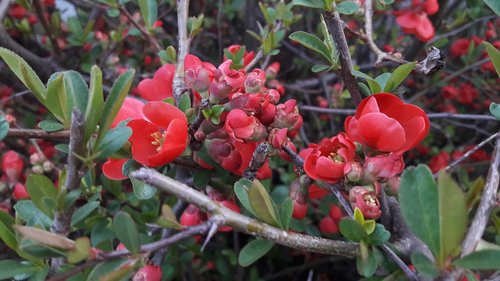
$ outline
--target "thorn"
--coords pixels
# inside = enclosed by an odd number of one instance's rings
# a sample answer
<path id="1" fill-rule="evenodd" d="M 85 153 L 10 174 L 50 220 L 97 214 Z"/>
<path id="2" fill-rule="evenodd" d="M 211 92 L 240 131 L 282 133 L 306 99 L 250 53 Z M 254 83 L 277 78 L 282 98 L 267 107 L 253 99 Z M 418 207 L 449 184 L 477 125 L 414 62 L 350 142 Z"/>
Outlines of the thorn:
<path id="1" fill-rule="evenodd" d="M 215 223 L 214 221 L 210 227 L 209 231 L 201 248 L 201 252 L 203 252 L 204 248 L 206 247 L 213 237 L 217 231 L 219 227 L 219 222 L 215 221 Z"/>

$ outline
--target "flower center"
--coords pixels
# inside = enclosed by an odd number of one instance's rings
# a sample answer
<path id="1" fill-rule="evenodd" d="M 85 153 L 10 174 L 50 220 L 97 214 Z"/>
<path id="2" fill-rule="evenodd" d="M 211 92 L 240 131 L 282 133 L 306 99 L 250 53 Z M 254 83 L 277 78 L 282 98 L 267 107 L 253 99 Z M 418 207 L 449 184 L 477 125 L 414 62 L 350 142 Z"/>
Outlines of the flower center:
<path id="1" fill-rule="evenodd" d="M 153 139 L 154 140 L 150 143 L 158 147 L 155 149 L 159 152 L 161 149 L 165 141 L 166 136 L 166 132 L 161 133 L 161 132 L 158 131 L 150 135 Z"/>
<path id="2" fill-rule="evenodd" d="M 329 154 L 329 158 L 336 163 L 344 163 L 344 161 L 343 157 L 339 155 L 335 152 L 332 152 Z"/>
<path id="3" fill-rule="evenodd" d="M 377 202 L 373 196 L 371 195 L 366 195 L 368 196 L 364 196 L 363 199 L 366 205 L 377 206 Z"/>

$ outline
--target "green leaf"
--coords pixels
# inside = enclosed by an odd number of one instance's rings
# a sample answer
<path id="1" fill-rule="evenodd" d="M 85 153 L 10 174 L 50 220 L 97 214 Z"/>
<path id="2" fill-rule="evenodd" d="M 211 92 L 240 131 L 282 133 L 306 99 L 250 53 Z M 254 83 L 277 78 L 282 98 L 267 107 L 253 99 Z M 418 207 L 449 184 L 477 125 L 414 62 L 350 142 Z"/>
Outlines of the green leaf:
<path id="1" fill-rule="evenodd" d="M 161 215 L 157 220 L 157 224 L 163 227 L 168 228 L 182 229 L 183 227 L 177 220 L 176 216 L 172 209 L 171 209 L 169 205 L 165 204 L 163 204 L 161 210 Z"/>
<path id="2" fill-rule="evenodd" d="M 56 121 L 52 120 L 44 120 L 39 123 L 38 126 L 39 127 L 43 130 L 49 132 L 54 132 L 62 130 L 65 126 L 62 124 Z"/>
<path id="3" fill-rule="evenodd" d="M 483 0 L 483 2 L 495 12 L 497 16 L 500 16 L 500 2 L 496 0 Z M 497 70 L 498 72 L 498 67 Z"/>
<path id="4" fill-rule="evenodd" d="M 361 255 L 356 258 L 356 263 L 357 269 L 360 274 L 365 277 L 369 277 L 373 275 L 375 272 L 377 268 L 377 262 L 374 255 L 372 251 L 368 249 L 367 251 L 367 255 L 364 259 Z"/>
<path id="5" fill-rule="evenodd" d="M 391 233 L 385 229 L 385 227 L 381 224 L 376 223 L 374 230 L 369 236 L 369 243 L 376 246 L 379 246 L 385 243 L 390 239 Z"/>
<path id="6" fill-rule="evenodd" d="M 356 221 L 352 219 L 347 218 L 343 218 L 340 222 L 339 227 L 340 227 L 340 231 L 343 236 L 349 240 L 353 241 L 358 242 L 367 238 L 368 238 L 368 236 L 362 225 L 361 225 Z"/>
<path id="7" fill-rule="evenodd" d="M 495 116 L 497 120 L 500 120 L 500 104 L 498 104 L 494 102 L 492 102 L 489 107 L 490 113 L 494 116 Z M 0 140 L 2 139 L 0 136 Z"/>
<path id="8" fill-rule="evenodd" d="M 85 219 L 87 217 L 100 205 L 100 201 L 92 201 L 94 202 L 89 202 L 79 208 L 75 211 L 71 217 L 71 226 L 73 226 L 77 224 L 81 221 Z"/>
<path id="9" fill-rule="evenodd" d="M 414 234 L 427 244 L 435 256 L 438 256 L 440 247 L 439 211 L 438 195 L 438 191 L 431 172 L 427 166 L 423 165 L 418 165 L 420 166 L 407 168 L 402 174 L 399 192 L 399 199 L 402 213 L 405 220 Z"/>
<path id="10" fill-rule="evenodd" d="M 250 212 L 250 213 L 256 217 L 258 217 L 257 216 L 251 204 L 250 205 L 250 200 L 248 196 L 248 190 L 251 186 L 252 185 L 252 181 L 248 180 L 249 179 L 242 178 L 234 184 L 234 191 L 238 199 L 245 209 Z"/>
<path id="11" fill-rule="evenodd" d="M 287 197 L 283 202 L 281 206 L 280 216 L 280 220 L 281 224 L 285 230 L 289 230 L 290 222 L 292 217 L 293 211 L 293 200 L 289 197 Z"/>
<path id="12" fill-rule="evenodd" d="M 367 233 L 369 235 L 373 233 L 375 229 L 376 225 L 376 224 L 375 220 L 367 220 L 363 225 L 363 227 Z"/>
<path id="13" fill-rule="evenodd" d="M 383 90 L 382 89 L 378 82 L 369 76 L 357 70 L 353 69 L 352 68 L 351 72 L 353 75 L 353 76 L 366 79 L 367 82 L 370 88 L 372 94 L 379 93 Z"/>
<path id="14" fill-rule="evenodd" d="M 252 264 L 271 250 L 275 243 L 265 240 L 261 239 L 257 239 L 251 241 L 242 248 L 239 254 L 238 261 L 241 266 L 246 267 Z"/>
<path id="15" fill-rule="evenodd" d="M 375 78 L 375 81 L 379 84 L 381 89 L 384 89 L 391 76 L 391 73 L 383 73 Z"/>
<path id="16" fill-rule="evenodd" d="M 384 92 L 391 92 L 398 87 L 411 72 L 414 68 L 416 64 L 416 62 L 413 62 L 401 65 L 395 69 L 387 82 L 383 88 Z"/>
<path id="17" fill-rule="evenodd" d="M 411 261 L 412 263 L 415 267 L 417 271 L 425 277 L 432 278 L 437 277 L 440 273 L 439 269 L 436 266 L 436 265 L 423 254 L 419 252 L 413 252 L 411 255 Z"/>
<path id="18" fill-rule="evenodd" d="M 109 95 L 106 100 L 103 109 L 103 113 L 100 122 L 99 134 L 95 144 L 96 146 L 101 141 L 105 134 L 109 129 L 118 112 L 123 104 L 124 100 L 128 93 L 132 84 L 135 71 L 131 69 L 119 76 L 115 82 L 111 90 Z"/>
<path id="19" fill-rule="evenodd" d="M 30 174 L 26 182 L 26 187 L 27 191 L 36 207 L 49 217 L 52 218 L 53 216 L 53 211 L 50 206 L 44 204 L 43 199 L 44 197 L 51 201 L 55 202 L 57 198 L 57 190 L 52 181 L 47 177 L 42 175 Z"/>
<path id="20" fill-rule="evenodd" d="M 107 132 L 105 136 L 102 140 L 97 149 L 97 154 L 99 158 L 105 158 L 119 150 L 128 140 L 132 134 L 132 129 L 127 126 L 117 126 L 116 128 L 112 129 L 108 132 Z"/>
<path id="21" fill-rule="evenodd" d="M 134 178 L 130 178 L 133 186 L 134 195 L 140 200 L 146 200 L 152 198 L 156 193 L 157 189 L 149 185 L 142 181 L 138 180 Z"/>
<path id="22" fill-rule="evenodd" d="M 181 111 L 186 112 L 190 107 L 191 109 L 191 100 L 189 94 L 186 93 L 182 95 L 179 101 L 178 107 Z"/>
<path id="23" fill-rule="evenodd" d="M 13 52 L 5 48 L 0 47 L 0 56 L 14 73 L 29 90 L 32 91 L 35 96 L 41 103 L 45 104 L 45 96 L 46 90 L 44 85 L 40 79 L 30 66 L 29 66 L 25 60 Z"/>
<path id="24" fill-rule="evenodd" d="M 293 6 L 301 6 L 311 8 L 324 9 L 325 7 L 324 1 L 322 0 L 293 0 L 292 3 Z"/>
<path id="25" fill-rule="evenodd" d="M 271 198 L 264 186 L 256 178 L 253 182 L 248 191 L 248 195 L 252 208 L 259 219 L 269 224 L 277 227 L 281 227 Z"/>
<path id="26" fill-rule="evenodd" d="M 30 273 L 32 273 L 38 270 L 37 267 L 33 266 L 34 265 L 27 264 L 12 260 L 1 260 L 0 263 L 0 280 L 13 278 L 15 276 Z"/>
<path id="27" fill-rule="evenodd" d="M 129 260 L 125 259 L 117 259 L 119 260 L 115 260 L 104 262 L 103 262 L 94 267 L 88 276 L 86 280 L 90 281 L 97 280 L 103 280 L 100 278 L 111 272 L 115 270 L 124 264 L 129 262 Z"/>
<path id="28" fill-rule="evenodd" d="M 18 249 L 17 248 L 17 241 L 13 227 L 12 227 L 15 223 L 15 219 L 5 212 L 0 212 L 0 240 L 4 242 L 8 247 L 14 250 Z"/>
<path id="29" fill-rule="evenodd" d="M 113 222 L 113 230 L 116 236 L 125 246 L 128 250 L 135 254 L 139 253 L 140 247 L 140 243 L 138 230 L 136 225 L 131 216 L 127 213 L 123 211 L 119 211 L 114 217 Z"/>
<path id="30" fill-rule="evenodd" d="M 153 25 L 157 19 L 158 13 L 158 8 L 156 0 L 138 0 L 140 11 L 142 15 L 147 28 L 151 30 Z"/>
<path id="31" fill-rule="evenodd" d="M 87 84 L 83 78 L 78 72 L 74 71 L 64 71 L 64 86 L 65 94 L 67 98 L 66 110 L 70 115 L 74 107 L 78 108 L 82 114 L 86 111 L 88 100 L 88 94 L 89 90 Z"/>
<path id="32" fill-rule="evenodd" d="M 50 78 L 47 84 L 47 90 L 45 100 L 45 105 L 50 112 L 60 121 L 68 128 L 70 127 L 70 112 L 72 111 L 67 111 L 67 100 L 66 93 L 64 87 L 64 77 L 62 73 L 54 73 Z"/>
<path id="33" fill-rule="evenodd" d="M 350 15 L 355 13 L 359 10 L 359 6 L 357 3 L 348 1 L 344 1 L 336 5 L 336 10 L 341 14 Z"/>
<path id="34" fill-rule="evenodd" d="M 103 94 L 102 79 L 102 72 L 97 65 L 93 65 L 91 69 L 90 75 L 90 79 L 89 100 L 85 113 L 85 133 L 84 142 L 88 141 L 92 133 L 96 131 L 97 125 L 103 112 L 104 100 Z"/>
<path id="35" fill-rule="evenodd" d="M 468 269 L 479 270 L 500 270 L 500 250 L 484 250 L 480 251 L 474 252 L 457 260 L 453 261 L 453 265 L 461 267 Z"/>
<path id="36" fill-rule="evenodd" d="M 14 208 L 16 212 L 16 216 L 19 216 L 20 218 L 28 223 L 28 225 L 40 225 L 46 228 L 50 227 L 52 223 L 52 220 L 39 209 L 35 206 L 31 200 L 23 200 L 18 202 L 17 202 Z"/>
<path id="37" fill-rule="evenodd" d="M 317 73 L 328 70 L 329 68 L 330 70 L 330 66 L 321 64 L 316 64 L 312 66 L 311 69 L 312 72 Z"/>
<path id="38" fill-rule="evenodd" d="M 289 35 L 290 39 L 299 43 L 307 48 L 308 48 L 320 54 L 330 62 L 333 63 L 331 58 L 330 56 L 330 52 L 328 48 L 324 42 L 322 41 L 315 35 L 301 31 L 297 31 Z"/>
<path id="39" fill-rule="evenodd" d="M 89 256 L 90 251 L 91 247 L 90 240 L 88 237 L 81 237 L 75 240 L 76 249 L 69 252 L 68 255 L 68 262 L 72 264 L 75 264 L 88 258 Z"/>
<path id="40" fill-rule="evenodd" d="M 500 77 L 500 51 L 494 47 L 491 43 L 487 42 L 482 43 L 484 44 L 487 51 L 496 70 L 498 76 Z M 500 2 L 496 1 L 497 8 L 500 10 Z M 484 0 L 483 0 L 483 1 L 487 2 Z"/>
<path id="41" fill-rule="evenodd" d="M 2 141 L 8 135 L 9 127 L 10 127 L 9 124 L 4 115 L 0 115 L 0 141 Z"/>
<path id="42" fill-rule="evenodd" d="M 354 214 L 353 216 L 354 220 L 360 224 L 361 225 L 362 225 L 366 222 L 365 221 L 364 217 L 360 209 L 356 207 L 354 210 Z"/>
<path id="43" fill-rule="evenodd" d="M 458 251 L 466 232 L 468 219 L 465 195 L 457 184 L 453 180 L 452 178 L 443 171 L 439 173 L 438 184 L 439 207 L 440 239 L 440 255 L 438 256 L 439 264 L 444 264 L 450 255 L 454 253 L 458 254 Z"/>

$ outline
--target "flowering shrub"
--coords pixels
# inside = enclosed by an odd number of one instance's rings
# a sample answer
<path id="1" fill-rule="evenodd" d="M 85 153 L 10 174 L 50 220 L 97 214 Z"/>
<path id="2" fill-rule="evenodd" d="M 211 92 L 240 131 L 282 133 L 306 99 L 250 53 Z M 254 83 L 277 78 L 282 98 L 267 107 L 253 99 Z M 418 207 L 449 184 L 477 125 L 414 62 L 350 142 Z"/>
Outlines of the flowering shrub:
<path id="1" fill-rule="evenodd" d="M 0 5 L 0 224 L 0 279 L 31 280 L 252 280 L 290 278 L 322 280 L 429 280 L 496 279 L 500 255 L 497 205 L 500 109 L 497 92 L 500 69 L 497 6 L 493 1 L 448 4 L 432 0 L 398 1 L 262 1 L 256 6 L 246 1 L 71 1 L 35 0 L 31 1 L 3 1 Z M 347 259 L 325 259 L 326 255 L 340 255 Z"/>

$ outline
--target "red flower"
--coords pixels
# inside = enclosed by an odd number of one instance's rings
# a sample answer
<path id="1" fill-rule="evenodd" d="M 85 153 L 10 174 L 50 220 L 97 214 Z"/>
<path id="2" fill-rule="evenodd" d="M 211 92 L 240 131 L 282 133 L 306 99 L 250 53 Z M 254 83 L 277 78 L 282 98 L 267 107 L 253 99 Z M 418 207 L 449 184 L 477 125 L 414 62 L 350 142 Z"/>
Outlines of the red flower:
<path id="1" fill-rule="evenodd" d="M 460 57 L 467 54 L 470 44 L 470 40 L 466 38 L 460 38 L 453 42 L 453 43 L 450 47 L 450 52 L 452 57 Z"/>
<path id="2" fill-rule="evenodd" d="M 206 214 L 199 209 L 199 208 L 194 205 L 190 204 L 184 211 L 181 216 L 180 219 L 180 224 L 184 226 L 192 226 L 197 225 L 201 223 L 205 220 L 206 220 Z"/>
<path id="3" fill-rule="evenodd" d="M 20 155 L 16 152 L 12 150 L 8 150 L 2 157 L 2 171 L 10 184 L 14 184 L 18 181 L 19 177 L 23 171 L 24 167 L 24 163 L 23 160 Z"/>
<path id="4" fill-rule="evenodd" d="M 27 191 L 25 185 L 22 184 L 18 182 L 18 183 L 15 184 L 12 195 L 15 200 L 19 200 L 28 199 L 30 198 L 30 196 Z"/>
<path id="5" fill-rule="evenodd" d="M 133 280 L 134 281 L 161 281 L 162 277 L 162 271 L 160 267 L 159 266 L 151 265 L 145 265 L 134 275 Z"/>
<path id="6" fill-rule="evenodd" d="M 224 127 L 226 131 L 230 136 L 238 141 L 259 141 L 263 139 L 267 136 L 266 128 L 261 124 L 257 118 L 253 116 L 249 116 L 242 110 L 238 109 L 234 109 L 229 112 L 226 118 L 225 122 Z"/>
<path id="7" fill-rule="evenodd" d="M 138 86 L 138 91 L 141 97 L 147 100 L 154 101 L 161 101 L 165 99 L 173 96 L 172 84 L 175 73 L 176 66 L 172 64 L 165 64 L 155 72 L 153 79 L 145 79 L 140 82 Z"/>
<path id="8" fill-rule="evenodd" d="M 450 156 L 448 152 L 444 151 L 443 151 L 439 153 L 439 154 L 432 157 L 429 163 L 429 167 L 433 173 L 435 173 L 443 169 L 447 166 L 450 159 Z"/>
<path id="9" fill-rule="evenodd" d="M 349 195 L 349 199 L 351 204 L 353 208 L 359 208 L 365 218 L 370 219 L 375 219 L 379 218 L 382 213 L 380 209 L 380 204 L 375 192 L 367 190 L 366 188 L 360 186 L 356 186 L 350 189 Z"/>
<path id="10" fill-rule="evenodd" d="M 347 162 L 354 161 L 356 146 L 352 140 L 347 137 L 344 133 L 340 133 L 322 144 L 308 155 L 305 160 L 304 169 L 307 174 L 312 178 L 316 180 L 319 179 L 331 183 L 335 183 L 344 178 L 344 167 Z"/>
<path id="11" fill-rule="evenodd" d="M 203 62 L 197 57 L 193 55 L 189 54 L 185 58 L 184 62 L 185 76 L 185 80 L 188 86 L 189 87 L 198 92 L 203 92 L 207 91 L 214 76 L 214 73 L 216 70 L 215 66 L 207 62 Z"/>
<path id="12" fill-rule="evenodd" d="M 280 128 L 288 128 L 288 135 L 291 139 L 297 135 L 300 128 L 303 124 L 303 120 L 296 106 L 297 102 L 293 99 L 289 99 L 284 104 L 280 104 L 276 106 L 276 116 L 272 125 L 273 127 Z"/>
<path id="13" fill-rule="evenodd" d="M 110 179 L 115 180 L 123 180 L 127 178 L 128 177 L 123 174 L 122 168 L 123 170 L 123 165 L 129 160 L 127 159 L 113 159 L 109 158 L 103 165 L 102 170 L 105 176 Z"/>
<path id="14" fill-rule="evenodd" d="M 149 102 L 143 106 L 142 110 L 146 119 L 135 119 L 129 122 L 128 126 L 132 128 L 133 132 L 130 138 L 133 159 L 142 164 L 148 166 L 153 167 L 165 165 L 180 156 L 187 146 L 188 132 L 188 124 L 187 119 L 184 113 L 173 105 L 162 102 Z"/>
<path id="15" fill-rule="evenodd" d="M 479 94 L 478 91 L 472 84 L 468 83 L 462 83 L 459 88 L 460 94 L 456 96 L 458 102 L 465 105 L 469 105 L 473 103 L 473 101 L 477 98 Z"/>
<path id="16" fill-rule="evenodd" d="M 370 182 L 372 182 L 380 178 L 390 178 L 395 176 L 401 173 L 405 166 L 403 159 L 401 154 L 393 153 L 386 155 L 380 155 L 373 157 L 366 157 L 364 164 L 364 174 L 366 179 Z"/>
<path id="17" fill-rule="evenodd" d="M 27 13 L 27 10 L 22 6 L 18 4 L 13 4 L 9 10 L 9 12 L 8 12 L 10 16 L 16 19 L 21 19 L 25 17 Z"/>
<path id="18" fill-rule="evenodd" d="M 447 85 L 449 86 L 446 86 L 441 89 L 441 93 L 445 99 L 452 99 L 456 98 L 459 94 L 459 89 L 451 85 Z"/>
<path id="19" fill-rule="evenodd" d="M 418 107 L 410 104 L 403 103 L 399 98 L 392 94 L 384 93 L 380 93 L 364 99 L 357 108 L 355 116 L 349 116 L 345 121 L 345 128 L 348 136 L 354 140 L 378 151 L 385 152 L 389 152 L 402 153 L 412 148 L 425 138 L 430 128 L 430 123 L 424 111 Z"/>
<path id="20" fill-rule="evenodd" d="M 243 54 L 243 62 L 244 66 L 247 66 L 253 59 L 255 55 L 253 51 L 249 52 L 248 52 L 245 50 Z M 227 50 L 234 55 L 243 47 L 240 45 L 236 45 L 236 44 L 228 47 Z M 227 59 L 224 55 L 224 60 L 228 60 Z"/>
<path id="21" fill-rule="evenodd" d="M 322 218 L 319 224 L 319 227 L 320 231 L 324 234 L 336 234 L 339 232 L 339 228 L 336 221 L 334 221 L 331 217 L 327 216 L 323 218 Z"/>
<path id="22" fill-rule="evenodd" d="M 321 198 L 331 193 L 330 192 L 330 191 L 326 189 L 320 187 L 315 184 L 313 184 L 309 187 L 308 192 L 310 200 L 311 199 L 316 199 Z"/>
<path id="23" fill-rule="evenodd" d="M 402 30 L 406 33 L 415 35 L 420 41 L 426 42 L 433 38 L 435 34 L 435 29 L 428 17 L 427 14 L 422 11 L 407 10 L 401 13 L 396 19 L 397 24 L 401 26 Z"/>
<path id="24" fill-rule="evenodd" d="M 218 71 L 219 70 L 217 74 L 219 74 L 221 79 L 229 86 L 235 91 L 236 90 L 243 86 L 246 76 L 245 71 L 241 69 L 242 70 L 238 70 L 232 69 L 230 67 L 233 61 L 229 60 L 226 60 L 218 67 Z"/>
<path id="25" fill-rule="evenodd" d="M 343 217 L 343 213 L 342 210 L 339 206 L 335 205 L 333 205 L 330 207 L 329 214 L 330 218 L 331 218 L 335 221 L 341 221 L 339 220 Z"/>
<path id="26" fill-rule="evenodd" d="M 128 119 L 145 119 L 142 109 L 144 105 L 145 104 L 137 99 L 129 97 L 126 97 L 123 104 L 115 118 L 112 123 L 111 127 L 115 127 L 117 125 L 121 122 Z"/>
<path id="27" fill-rule="evenodd" d="M 246 78 L 244 84 L 246 94 L 247 93 L 256 93 L 260 92 L 263 88 L 266 81 L 266 74 L 263 70 L 256 68 L 253 71 L 248 74 Z"/>

